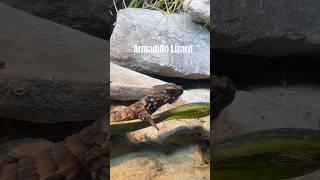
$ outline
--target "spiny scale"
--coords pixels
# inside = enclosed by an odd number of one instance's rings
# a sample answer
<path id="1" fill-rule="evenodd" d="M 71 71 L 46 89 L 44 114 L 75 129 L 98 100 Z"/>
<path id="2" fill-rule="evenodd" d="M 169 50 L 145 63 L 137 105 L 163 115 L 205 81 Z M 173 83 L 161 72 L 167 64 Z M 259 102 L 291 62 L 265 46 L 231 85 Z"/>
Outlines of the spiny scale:
<path id="1" fill-rule="evenodd" d="M 108 142 L 107 144 L 108 134 L 102 130 L 109 124 L 105 121 L 96 121 L 94 124 L 84 129 L 79 133 L 68 137 L 63 141 L 59 142 L 37 155 L 27 158 L 21 159 L 16 163 L 6 165 L 2 168 L 0 180 L 79 180 L 84 176 L 84 172 L 89 173 L 93 176 L 94 179 L 103 180 L 109 179 L 109 163 Z"/>

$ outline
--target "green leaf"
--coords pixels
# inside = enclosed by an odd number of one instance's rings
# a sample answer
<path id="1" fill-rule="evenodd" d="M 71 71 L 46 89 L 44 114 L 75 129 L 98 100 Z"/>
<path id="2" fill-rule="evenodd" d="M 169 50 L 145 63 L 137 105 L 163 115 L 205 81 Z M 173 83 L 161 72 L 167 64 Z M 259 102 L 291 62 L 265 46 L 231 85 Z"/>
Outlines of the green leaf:
<path id="1" fill-rule="evenodd" d="M 152 118 L 155 122 L 156 123 L 177 119 L 194 119 L 204 117 L 209 115 L 210 113 L 210 103 L 207 103 L 200 102 L 196 103 L 192 103 L 183 105 L 152 116 Z M 114 122 L 110 123 L 110 129 L 111 135 L 118 135 L 137 130 L 150 126 L 151 125 L 139 119 L 135 120 L 126 121 L 120 122 Z"/>
<path id="2" fill-rule="evenodd" d="M 312 129 L 273 129 L 242 135 L 212 146 L 211 155 L 211 179 L 218 180 L 271 180 L 290 178 L 304 175 L 312 172 L 320 168 L 320 131 Z"/>

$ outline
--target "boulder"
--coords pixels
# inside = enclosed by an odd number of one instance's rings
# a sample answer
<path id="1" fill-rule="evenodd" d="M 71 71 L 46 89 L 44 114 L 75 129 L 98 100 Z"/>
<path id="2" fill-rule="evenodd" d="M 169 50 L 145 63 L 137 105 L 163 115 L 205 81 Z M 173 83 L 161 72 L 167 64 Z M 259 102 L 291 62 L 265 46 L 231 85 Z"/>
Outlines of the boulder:
<path id="1" fill-rule="evenodd" d="M 240 134 L 268 129 L 283 128 L 312 128 L 319 129 L 320 111 L 320 103 L 319 97 L 320 88 L 315 86 L 290 86 L 286 89 L 279 87 L 270 87 L 257 89 L 249 91 L 237 91 L 235 99 L 218 117 L 211 127 L 212 137 L 212 141 L 215 142 L 223 140 L 229 137 L 232 137 Z"/>
<path id="2" fill-rule="evenodd" d="M 117 21 L 110 40 L 111 47 L 110 51 L 111 61 L 124 67 L 144 73 L 150 74 L 154 74 L 162 76 L 175 77 L 189 79 L 209 79 L 210 75 L 210 34 L 208 30 L 200 25 L 193 22 L 188 14 L 183 13 L 164 15 L 160 11 L 135 8 L 127 8 L 118 12 Z M 184 53 L 176 51 L 172 51 L 174 47 L 185 48 Z M 154 52 L 147 52 L 139 49 L 146 48 L 142 46 L 147 46 L 147 48 L 153 48 Z M 187 47 L 192 50 L 192 52 L 187 50 Z"/>
<path id="3" fill-rule="evenodd" d="M 183 9 L 191 15 L 193 21 L 201 23 L 210 23 L 210 1 L 208 0 L 185 0 L 183 3 Z"/>
<path id="4" fill-rule="evenodd" d="M 288 180 L 318 180 L 320 176 L 320 170 L 319 170 L 317 171 L 316 171 L 310 174 L 294 178 Z"/>
<path id="5" fill-rule="evenodd" d="M 210 89 L 208 88 L 198 88 L 196 89 L 188 89 L 183 91 L 185 92 L 181 95 L 180 99 L 185 103 L 202 102 L 210 102 Z"/>
<path id="6" fill-rule="evenodd" d="M 27 12 L 39 17 L 41 17 L 67 26 L 96 36 L 101 38 L 106 39 L 107 35 L 108 26 L 112 24 L 108 18 L 107 14 L 108 4 L 107 6 L 108 1 L 102 0 L 60 0 L 51 1 L 43 0 L 34 0 L 30 1 L 20 0 L 0 0 L 0 1 L 9 5 Z"/>
<path id="7" fill-rule="evenodd" d="M 108 47 L 108 42 L 47 20 L 42 19 L 0 3 L 0 61 L 5 62 L 5 68 L 0 70 L 0 117 L 4 118 L 38 122 L 52 122 L 71 121 L 94 120 L 98 118 L 107 111 L 108 87 L 107 87 L 109 76 L 107 69 L 108 65 L 106 54 L 106 50 Z"/>
<path id="8" fill-rule="evenodd" d="M 111 81 L 110 92 L 110 98 L 114 100 L 128 101 L 131 100 L 138 100 L 144 96 L 148 94 L 152 86 L 158 85 L 166 83 L 166 82 L 156 79 L 140 73 L 131 70 L 117 65 L 113 63 L 110 63 L 110 77 Z"/>
<path id="9" fill-rule="evenodd" d="M 213 34 L 212 43 L 214 49 L 218 49 L 222 51 L 241 54 L 265 56 L 284 56 L 304 54 L 319 55 L 320 49 L 320 30 L 319 26 L 320 18 L 320 1 L 316 0 L 303 1 L 295 0 L 284 0 L 280 1 L 274 0 L 246 1 L 248 0 L 218 0 L 212 5 L 213 11 L 211 22 L 211 26 Z"/>

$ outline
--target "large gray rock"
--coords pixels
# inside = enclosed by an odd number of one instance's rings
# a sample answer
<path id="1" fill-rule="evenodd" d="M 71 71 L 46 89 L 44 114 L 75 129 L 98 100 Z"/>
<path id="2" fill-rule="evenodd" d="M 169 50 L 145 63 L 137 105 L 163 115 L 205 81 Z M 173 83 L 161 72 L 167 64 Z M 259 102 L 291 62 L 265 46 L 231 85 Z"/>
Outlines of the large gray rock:
<path id="1" fill-rule="evenodd" d="M 42 0 L 32 0 L 28 1 L 24 0 L 0 0 L 0 1 L 5 3 L 13 7 L 20 9 L 37 16 L 60 23 L 61 24 L 80 30 L 93 35 L 106 39 L 107 35 L 108 24 L 111 25 L 107 16 L 108 11 L 107 6 L 108 1 L 104 0 L 56 0 L 52 1 Z"/>
<path id="2" fill-rule="evenodd" d="M 158 85 L 166 83 L 166 82 L 153 78 L 148 76 L 117 65 L 112 63 L 110 63 L 110 77 L 111 81 L 110 92 L 110 98 L 114 100 L 128 101 L 129 100 L 137 100 L 148 94 L 152 86 Z"/>
<path id="3" fill-rule="evenodd" d="M 106 59 L 106 50 L 108 47 L 108 42 L 66 27 L 34 16 L 0 3 L 0 60 L 5 62 L 5 68 L 0 70 L 0 117 L 5 118 L 41 122 L 79 121 L 82 120 L 93 120 L 99 117 L 107 111 L 108 87 L 107 87 L 109 75 L 107 71 L 108 63 Z"/>
<path id="4" fill-rule="evenodd" d="M 112 62 L 121 65 L 125 67 L 145 73 L 155 74 L 165 76 L 193 79 L 207 79 L 210 75 L 210 34 L 208 30 L 193 22 L 188 14 L 175 14 L 165 15 L 158 11 L 144 9 L 128 8 L 119 12 L 114 30 L 110 40 L 111 46 L 110 52 Z M 193 51 L 192 53 L 171 53 L 169 49 L 169 53 L 134 53 L 134 49 L 135 45 L 140 46 L 155 46 L 166 45 L 170 47 L 172 45 L 192 45 Z"/>
<path id="5" fill-rule="evenodd" d="M 217 0 L 213 5 L 213 14 L 211 19 L 211 23 L 213 30 L 213 47 L 227 52 L 255 55 L 270 56 L 282 56 L 302 54 L 319 54 L 320 50 L 320 1 L 316 0 L 309 0 L 305 1 L 295 0 L 262 0 L 258 1 L 238 0 Z"/>
<path id="6" fill-rule="evenodd" d="M 210 1 L 208 0 L 185 0 L 183 3 L 183 7 L 185 11 L 189 13 L 191 16 L 193 21 L 203 23 L 209 23 L 210 21 Z"/>
<path id="7" fill-rule="evenodd" d="M 229 137 L 235 136 L 240 134 L 268 129 L 281 128 L 314 128 L 319 129 L 320 115 L 320 99 L 314 97 L 319 97 L 320 88 L 313 86 L 291 86 L 286 89 L 279 87 L 272 87 L 257 89 L 249 92 L 243 91 L 237 91 L 235 100 L 222 112 L 211 127 L 213 141 L 219 141 Z"/>

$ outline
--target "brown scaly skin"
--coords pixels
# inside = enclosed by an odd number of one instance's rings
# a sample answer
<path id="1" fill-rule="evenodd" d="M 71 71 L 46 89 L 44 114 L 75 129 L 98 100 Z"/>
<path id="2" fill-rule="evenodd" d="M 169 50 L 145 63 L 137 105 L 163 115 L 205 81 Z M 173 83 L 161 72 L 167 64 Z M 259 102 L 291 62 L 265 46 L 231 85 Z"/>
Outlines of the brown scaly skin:
<path id="1" fill-rule="evenodd" d="M 153 87 L 149 95 L 146 96 L 141 99 L 137 102 L 125 108 L 120 111 L 112 111 L 110 114 L 110 122 L 126 121 L 134 119 L 141 119 L 149 123 L 153 126 L 159 130 L 152 119 L 151 120 L 151 115 L 160 107 L 165 104 L 169 103 L 173 103 L 183 92 L 183 88 L 180 86 L 170 83 L 167 84 L 159 85 Z"/>
<path id="2" fill-rule="evenodd" d="M 213 120 L 217 117 L 220 112 L 234 100 L 235 94 L 235 88 L 230 79 L 226 77 L 219 77 L 215 75 L 214 74 L 211 78 L 211 82 L 210 86 L 212 93 L 211 97 L 211 101 L 213 106 Z"/>
<path id="3" fill-rule="evenodd" d="M 0 180 L 62 180 L 66 179 L 71 180 L 80 180 L 86 174 L 90 174 L 94 179 L 101 180 L 106 180 L 109 175 L 109 152 L 108 154 L 109 144 L 108 142 L 109 136 L 105 129 L 109 123 L 108 123 L 106 119 L 97 121 L 92 125 L 82 130 L 80 133 L 69 136 L 63 141 L 56 143 L 45 151 L 28 158 L 21 159 L 16 163 L 5 165 L 2 169 L 0 176 Z"/>
<path id="4" fill-rule="evenodd" d="M 108 133 L 109 122 L 107 122 L 107 117 L 102 120 L 98 120 L 92 125 L 84 129 L 79 133 L 68 137 L 64 140 L 55 144 L 46 150 L 34 156 L 22 159 L 21 159 L 16 163 L 5 165 L 0 172 L 0 180 L 82 180 L 86 174 L 90 174 L 90 176 L 97 180 L 105 180 L 109 179 L 109 142 L 110 136 Z M 119 121 L 130 120 L 136 118 L 140 118 L 153 124 L 154 124 L 150 118 L 150 114 L 154 113 L 159 107 L 167 103 L 172 103 L 181 95 L 183 91 L 182 87 L 172 84 L 161 85 L 156 86 L 152 89 L 150 94 L 146 96 L 136 103 L 128 107 L 124 111 L 111 112 L 110 121 Z M 89 176 L 84 178 L 88 180 Z"/>

